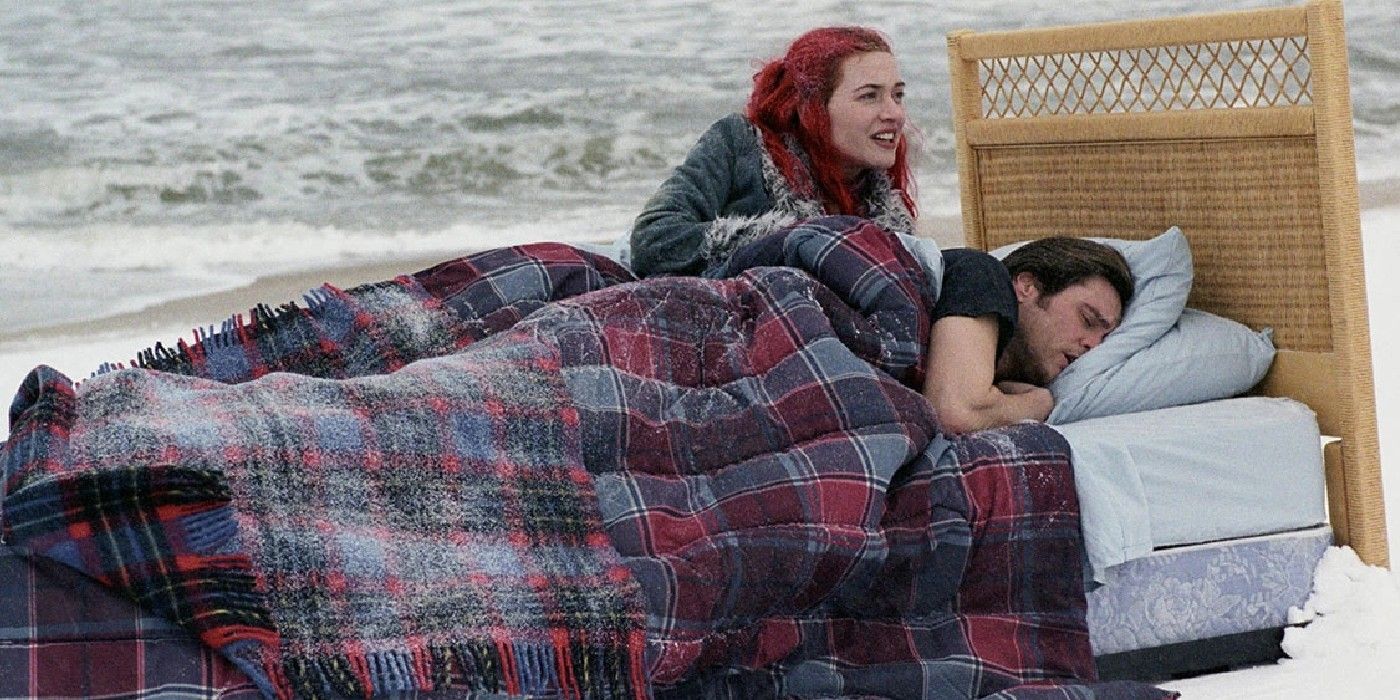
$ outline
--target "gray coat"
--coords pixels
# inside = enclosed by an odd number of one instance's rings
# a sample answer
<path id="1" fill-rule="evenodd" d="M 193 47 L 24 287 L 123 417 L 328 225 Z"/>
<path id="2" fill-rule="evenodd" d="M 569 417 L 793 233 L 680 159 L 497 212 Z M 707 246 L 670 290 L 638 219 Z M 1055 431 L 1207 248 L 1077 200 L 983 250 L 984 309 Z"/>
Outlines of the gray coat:
<path id="1" fill-rule="evenodd" d="M 724 261 L 735 249 L 766 234 L 825 213 L 820 202 L 798 196 L 776 166 L 752 124 L 741 114 L 730 114 L 712 125 L 648 202 L 634 223 L 630 238 L 632 269 L 641 277 L 657 274 L 698 274 L 714 264 Z M 913 221 L 899 194 L 883 173 L 869 179 L 865 201 L 869 217 L 893 232 L 912 233 Z M 794 142 L 788 146 L 801 155 Z"/>

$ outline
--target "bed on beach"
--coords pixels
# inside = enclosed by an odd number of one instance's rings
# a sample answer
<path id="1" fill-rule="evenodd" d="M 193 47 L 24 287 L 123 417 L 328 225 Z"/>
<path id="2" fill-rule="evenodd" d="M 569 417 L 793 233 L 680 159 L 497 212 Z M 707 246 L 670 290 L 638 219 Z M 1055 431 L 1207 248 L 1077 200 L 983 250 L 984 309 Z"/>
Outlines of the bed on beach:
<path id="1" fill-rule="evenodd" d="M 305 304 L 259 308 L 185 344 L 152 347 L 131 369 L 113 368 L 79 386 L 49 368 L 30 374 L 11 407 L 0 562 L 0 696 L 351 696 L 372 693 L 554 697 L 982 696 L 1044 698 L 1059 685 L 1122 698 L 1161 697 L 1150 685 L 1104 679 L 1156 678 L 1274 657 L 1288 606 L 1302 604 L 1325 546 L 1349 544 L 1370 564 L 1387 564 L 1340 2 L 1313 2 L 1305 7 L 1056 29 L 949 36 L 966 240 L 988 250 L 1044 234 L 1115 238 L 1153 266 L 1170 250 L 1179 257 L 1150 280 L 1180 291 L 1176 314 L 1142 348 L 1178 341 L 1177 365 L 1234 368 L 1219 345 L 1191 343 L 1205 313 L 1236 321 L 1252 359 L 1267 345 L 1267 374 L 1256 387 L 1168 380 L 1160 390 L 1117 391 L 1163 404 L 945 439 L 920 395 L 930 270 L 904 241 L 865 222 L 837 217 L 802 224 L 718 280 L 635 281 L 614 259 L 555 243 L 483 252 L 378 284 L 312 291 Z M 1127 381 L 1145 348 L 1080 381 L 1081 405 L 1103 405 L 1107 385 Z"/>
<path id="2" fill-rule="evenodd" d="M 1355 175 L 1350 98 L 1341 2 L 1311 2 L 1304 6 L 1170 19 L 996 33 L 956 33 L 949 38 L 964 224 L 969 244 L 990 249 L 1042 233 L 1146 239 L 1175 224 L 1189 237 L 1195 272 L 1188 305 L 1272 331 L 1278 356 L 1254 395 L 1295 399 L 1316 413 L 1317 428 L 1248 428 L 1252 411 L 1246 411 L 1232 447 L 1226 434 L 1194 451 L 1228 454 L 1216 473 L 1256 475 L 1255 495 L 1293 511 L 1294 520 L 1277 518 L 1249 533 L 1243 517 L 1231 533 L 1207 525 L 1192 535 L 1192 522 L 1228 505 L 1201 474 L 1187 485 L 1170 517 L 1178 526 L 1152 545 L 1159 551 L 1119 566 L 1108 585 L 1090 593 L 1090 619 L 1101 670 L 1116 677 L 1191 671 L 1275 656 L 1288 608 L 1306 599 L 1314 566 L 1328 540 L 1353 547 L 1368 564 L 1388 565 Z M 1327 523 L 1317 521 L 1323 480 L 1260 446 L 1313 430 L 1339 438 L 1324 447 Z M 1148 444 L 1159 484 L 1189 465 L 1191 436 L 1177 449 Z M 1203 368 L 1221 359 L 1204 353 L 1196 359 Z M 1301 481 L 1310 482 L 1311 495 L 1289 490 Z M 1132 432 L 1132 416 L 1122 416 L 1118 428 Z M 1240 511 L 1255 510 L 1238 493 Z M 1232 420 L 1222 411 L 1211 422 Z"/>

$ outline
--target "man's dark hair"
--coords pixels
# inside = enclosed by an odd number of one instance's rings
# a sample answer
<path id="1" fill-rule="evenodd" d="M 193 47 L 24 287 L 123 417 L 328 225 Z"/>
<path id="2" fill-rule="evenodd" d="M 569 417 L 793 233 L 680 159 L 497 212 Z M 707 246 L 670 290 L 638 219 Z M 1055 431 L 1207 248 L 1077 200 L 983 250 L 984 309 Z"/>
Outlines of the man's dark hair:
<path id="1" fill-rule="evenodd" d="M 1003 262 L 1013 279 L 1021 272 L 1031 272 L 1038 282 L 1042 296 L 1053 296 L 1068 287 L 1096 276 L 1104 278 L 1116 291 L 1125 311 L 1133 295 L 1134 282 L 1130 268 L 1121 254 L 1113 247 L 1086 239 L 1063 236 L 1054 236 L 1028 242 L 1006 256 Z"/>

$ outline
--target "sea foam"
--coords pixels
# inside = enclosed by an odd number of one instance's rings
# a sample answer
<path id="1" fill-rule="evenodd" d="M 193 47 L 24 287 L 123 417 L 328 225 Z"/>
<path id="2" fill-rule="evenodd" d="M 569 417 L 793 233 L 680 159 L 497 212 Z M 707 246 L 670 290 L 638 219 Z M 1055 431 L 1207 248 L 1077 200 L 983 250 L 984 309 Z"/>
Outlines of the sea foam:
<path id="1" fill-rule="evenodd" d="M 61 230 L 0 230 L 6 249 L 0 265 L 0 328 L 6 335 L 59 322 L 87 321 L 138 310 L 166 301 L 241 287 L 268 275 L 433 257 L 450 258 L 487 248 L 541 241 L 600 243 L 615 241 L 627 233 L 633 212 L 620 207 L 594 207 L 585 211 L 541 212 L 532 217 L 504 223 L 482 223 L 466 220 L 430 231 L 347 230 L 334 227 L 279 223 L 186 226 L 101 224 Z"/>

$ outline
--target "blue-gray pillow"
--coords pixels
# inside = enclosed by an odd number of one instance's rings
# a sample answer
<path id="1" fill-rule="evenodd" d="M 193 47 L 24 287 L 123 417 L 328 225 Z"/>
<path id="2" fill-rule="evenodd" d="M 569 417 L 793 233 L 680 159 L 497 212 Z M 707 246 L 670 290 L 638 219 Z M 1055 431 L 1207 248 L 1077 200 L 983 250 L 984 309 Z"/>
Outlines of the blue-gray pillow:
<path id="1" fill-rule="evenodd" d="M 1246 392 L 1262 379 L 1271 365 L 1275 352 L 1270 331 L 1257 332 L 1236 321 L 1187 307 L 1172 327 L 1153 343 L 1119 363 L 1092 376 L 1071 377 L 1073 382 L 1062 384 L 1059 377 L 1051 386 L 1056 402 L 1049 419 L 1049 423 L 1060 424 L 1096 417 L 1150 410 L 1231 397 Z M 1076 364 L 1088 357 L 1088 352 Z"/>
<path id="2" fill-rule="evenodd" d="M 1174 227 L 1147 241 L 1093 238 L 1122 252 L 1134 275 L 1135 295 L 1119 326 L 1098 346 L 1072 363 L 1048 386 L 1056 401 L 1048 422 L 1062 424 L 1090 418 L 1162 408 L 1234 396 L 1246 391 L 1261 379 L 1273 361 L 1274 349 L 1269 332 L 1258 333 L 1235 321 L 1184 307 L 1194 278 L 1188 241 L 1179 229 Z M 994 250 L 992 255 L 1002 258 L 1021 243 Z"/>

